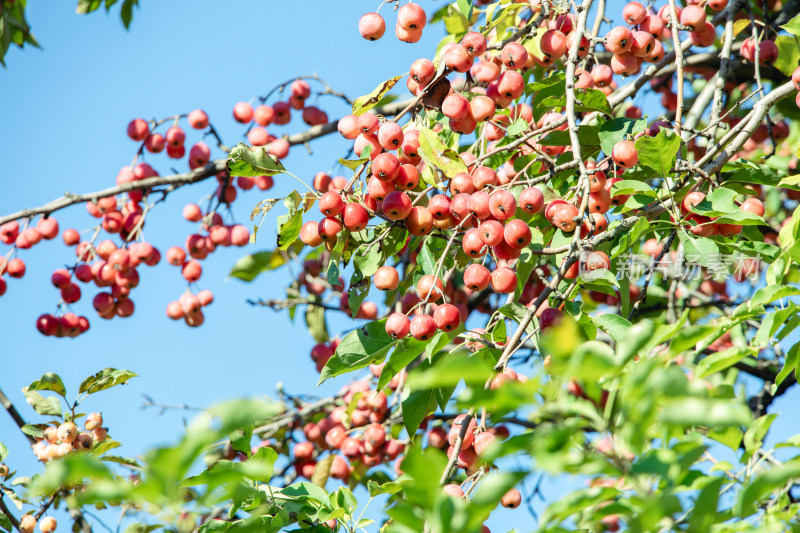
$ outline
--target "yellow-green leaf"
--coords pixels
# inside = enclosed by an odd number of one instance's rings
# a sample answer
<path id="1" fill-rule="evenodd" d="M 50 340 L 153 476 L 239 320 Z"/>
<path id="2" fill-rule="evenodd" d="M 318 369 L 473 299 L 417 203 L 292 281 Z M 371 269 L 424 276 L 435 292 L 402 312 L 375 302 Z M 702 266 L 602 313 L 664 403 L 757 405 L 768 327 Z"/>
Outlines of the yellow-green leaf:
<path id="1" fill-rule="evenodd" d="M 387 80 L 374 89 L 371 93 L 357 98 L 354 100 L 352 109 L 354 115 L 362 115 L 374 107 L 383 97 L 388 91 L 392 89 L 402 76 L 396 76 Z"/>

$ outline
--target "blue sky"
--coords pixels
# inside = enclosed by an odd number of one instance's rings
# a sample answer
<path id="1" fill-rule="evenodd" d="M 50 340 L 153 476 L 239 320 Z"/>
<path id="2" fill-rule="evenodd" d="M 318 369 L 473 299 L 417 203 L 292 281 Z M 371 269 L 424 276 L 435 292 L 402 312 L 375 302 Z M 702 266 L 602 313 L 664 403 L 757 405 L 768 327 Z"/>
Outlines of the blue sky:
<path id="1" fill-rule="evenodd" d="M 135 14 L 131 31 L 126 33 L 116 13 L 75 16 L 73 2 L 29 3 L 29 20 L 44 50 L 11 50 L 6 57 L 8 68 L 0 72 L 0 121 L 2 125 L 0 214 L 42 204 L 66 192 L 87 192 L 111 186 L 120 167 L 129 163 L 137 147 L 124 133 L 128 121 L 135 117 L 158 118 L 203 107 L 230 147 L 241 140 L 244 129 L 231 119 L 232 105 L 267 93 L 274 86 L 297 75 L 317 73 L 336 89 L 356 98 L 388 78 L 405 72 L 414 59 L 431 56 L 442 34 L 439 26 L 427 29 L 418 45 L 399 43 L 393 36 L 393 17 L 386 6 L 387 36 L 373 44 L 359 37 L 356 25 L 361 14 L 375 9 L 377 2 L 307 3 L 240 1 L 226 5 L 204 0 L 167 2 L 147 2 Z M 49 370 L 60 374 L 74 396 L 81 379 L 107 366 L 130 369 L 141 375 L 127 386 L 102 393 L 86 402 L 86 411 L 102 410 L 112 436 L 126 445 L 120 452 L 132 457 L 153 445 L 173 441 L 182 429 L 181 413 L 140 410 L 145 393 L 161 403 L 206 406 L 237 395 L 271 395 L 278 380 L 291 392 L 323 395 L 336 391 L 343 379 L 313 390 L 318 376 L 308 354 L 313 343 L 301 319 L 290 323 L 287 314 L 247 306 L 246 298 L 280 297 L 290 274 L 285 270 L 263 275 L 250 285 L 226 278 L 230 267 L 245 252 L 274 248 L 275 211 L 266 218 L 256 245 L 243 249 L 220 249 L 203 263 L 204 275 L 197 287 L 212 289 L 217 300 L 206 312 L 206 324 L 194 330 L 165 318 L 165 307 L 186 288 L 178 268 L 165 264 L 140 270 L 142 281 L 132 295 L 137 311 L 131 318 L 101 321 L 91 309 L 92 290 L 87 287 L 76 309 L 90 317 L 92 331 L 76 339 L 44 338 L 33 327 L 38 314 L 54 311 L 59 296 L 49 281 L 53 269 L 74 262 L 74 254 L 59 241 L 43 243 L 19 254 L 28 264 L 24 280 L 10 280 L 7 294 L 0 299 L 0 344 L 4 358 L 0 385 L 30 421 L 38 421 L 19 389 Z M 215 188 L 211 181 L 176 191 L 150 215 L 144 235 L 164 252 L 171 245 L 181 245 L 195 227 L 180 216 L 184 203 L 200 201 Z M 313 158 L 301 147 L 295 147 L 285 163 L 292 172 L 309 182 L 316 171 L 342 171 L 331 166 L 347 152 L 349 142 L 334 136 L 312 143 Z M 282 197 L 299 185 L 288 176 L 277 176 L 274 190 L 242 192 L 233 209 L 236 221 L 247 224 L 250 210 L 260 199 Z M 0 439 L 12 449 L 11 464 L 27 472 L 39 468 L 24 450 L 26 443 L 8 416 L 0 416 Z M 507 511 L 500 509 L 489 523 L 496 531 L 533 527 L 525 510 Z M 93 222 L 80 205 L 56 214 L 62 227 L 88 228 Z M 162 174 L 186 170 L 186 160 L 174 162 L 162 154 L 148 159 Z M 347 106 L 330 96 L 316 102 L 333 118 L 347 113 Z M 300 131 L 304 125 L 295 120 L 290 126 L 269 128 L 275 134 Z M 338 318 L 328 321 L 332 332 L 348 327 L 353 323 Z M 429 13 L 442 2 L 423 1 Z M 201 139 L 191 131 L 187 145 Z"/>

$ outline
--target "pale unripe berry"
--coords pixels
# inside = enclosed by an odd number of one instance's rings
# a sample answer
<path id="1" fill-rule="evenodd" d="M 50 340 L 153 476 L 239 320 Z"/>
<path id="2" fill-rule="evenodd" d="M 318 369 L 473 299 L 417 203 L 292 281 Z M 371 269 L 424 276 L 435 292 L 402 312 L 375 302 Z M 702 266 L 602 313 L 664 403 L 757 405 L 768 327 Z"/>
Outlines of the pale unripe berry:
<path id="1" fill-rule="evenodd" d="M 88 431 L 93 431 L 99 427 L 102 426 L 103 422 L 102 414 L 98 412 L 88 414 L 85 423 L 85 429 Z"/>
<path id="2" fill-rule="evenodd" d="M 40 530 L 44 533 L 51 533 L 55 530 L 57 526 L 57 522 L 55 518 L 47 516 L 41 519 L 39 526 Z"/>
<path id="3" fill-rule="evenodd" d="M 61 442 L 72 443 L 77 437 L 79 433 L 77 426 L 71 422 L 66 422 L 59 426 L 57 432 L 58 438 Z"/>
<path id="4" fill-rule="evenodd" d="M 33 533 L 37 524 L 36 520 L 33 515 L 27 514 L 20 518 L 19 525 L 19 529 L 20 533 Z"/>

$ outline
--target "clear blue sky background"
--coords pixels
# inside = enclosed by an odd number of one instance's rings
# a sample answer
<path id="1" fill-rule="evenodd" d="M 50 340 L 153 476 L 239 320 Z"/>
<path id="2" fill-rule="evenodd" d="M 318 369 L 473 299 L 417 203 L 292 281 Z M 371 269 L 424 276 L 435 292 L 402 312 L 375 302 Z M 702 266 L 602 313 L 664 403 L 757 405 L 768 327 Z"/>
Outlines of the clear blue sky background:
<path id="1" fill-rule="evenodd" d="M 431 56 L 442 34 L 441 27 L 428 28 L 419 44 L 399 43 L 393 35 L 394 17 L 386 7 L 387 37 L 374 44 L 360 38 L 356 24 L 361 13 L 375 9 L 376 2 L 277 2 L 241 1 L 225 4 L 203 0 L 146 3 L 136 12 L 130 33 L 124 30 L 115 9 L 112 14 L 74 15 L 75 2 L 30 2 L 29 19 L 45 51 L 12 49 L 6 57 L 8 68 L 0 72 L 0 177 L 4 188 L 0 198 L 0 213 L 41 204 L 66 192 L 87 192 L 113 185 L 119 168 L 129 163 L 137 147 L 124 133 L 132 117 L 158 118 L 203 107 L 229 146 L 241 140 L 244 129 L 230 118 L 233 105 L 267 93 L 274 86 L 297 75 L 317 73 L 333 87 L 353 97 L 364 94 L 389 77 L 403 73 L 414 59 Z M 123 443 L 122 454 L 133 456 L 156 444 L 171 442 L 180 434 L 182 414 L 141 410 L 144 393 L 160 402 L 204 407 L 233 396 L 271 394 L 280 380 L 289 392 L 326 394 L 337 390 L 342 379 L 313 391 L 318 376 L 308 356 L 312 343 L 301 318 L 292 324 L 287 315 L 246 305 L 247 297 L 280 297 L 290 274 L 285 270 L 260 276 L 252 285 L 226 279 L 230 266 L 244 253 L 274 247 L 275 211 L 267 217 L 257 244 L 244 249 L 220 249 L 203 262 L 204 273 L 198 287 L 212 289 L 217 301 L 205 311 L 206 323 L 195 330 L 165 318 L 165 307 L 186 288 L 178 268 L 163 263 L 156 268 L 140 267 L 141 285 L 131 293 L 137 309 L 132 318 L 103 321 L 91 310 L 92 287 L 84 285 L 84 299 L 74 307 L 91 319 L 92 331 L 76 339 L 44 338 L 33 327 L 38 314 L 54 311 L 59 295 L 49 281 L 53 269 L 74 262 L 74 253 L 60 242 L 46 242 L 19 254 L 28 264 L 24 280 L 10 280 L 7 294 L 0 299 L 1 386 L 31 422 L 38 418 L 25 403 L 20 388 L 50 370 L 61 375 L 73 397 L 82 378 L 107 366 L 130 369 L 141 375 L 128 386 L 101 393 L 84 404 L 87 411 L 102 410 L 112 436 Z M 145 235 L 164 252 L 169 246 L 182 244 L 195 227 L 180 217 L 183 204 L 202 200 L 216 186 L 210 181 L 175 192 L 149 216 Z M 347 152 L 348 142 L 334 136 L 312 143 L 314 158 L 296 146 L 285 162 L 289 170 L 309 181 L 316 171 L 337 171 L 332 165 Z M 11 464 L 26 473 L 39 469 L 25 449 L 26 442 L 8 416 L 0 415 L 0 439 L 12 449 Z M 236 221 L 247 224 L 250 210 L 260 199 L 282 197 L 299 185 L 291 178 L 278 175 L 273 191 L 241 193 L 234 207 Z M 499 509 L 488 524 L 496 531 L 533 529 L 532 518 L 524 512 Z M 80 205 L 56 214 L 62 227 L 88 228 L 94 222 Z M 146 158 L 163 174 L 186 170 L 186 160 L 175 162 L 163 154 Z M 347 106 L 330 96 L 318 101 L 332 119 L 347 113 Z M 276 134 L 300 131 L 304 126 L 296 119 L 290 126 L 269 128 Z M 332 333 L 353 324 L 339 318 L 328 321 Z M 422 1 L 429 13 L 442 2 Z M 191 130 L 187 146 L 200 138 Z M 546 494 L 559 488 L 545 485 Z"/>

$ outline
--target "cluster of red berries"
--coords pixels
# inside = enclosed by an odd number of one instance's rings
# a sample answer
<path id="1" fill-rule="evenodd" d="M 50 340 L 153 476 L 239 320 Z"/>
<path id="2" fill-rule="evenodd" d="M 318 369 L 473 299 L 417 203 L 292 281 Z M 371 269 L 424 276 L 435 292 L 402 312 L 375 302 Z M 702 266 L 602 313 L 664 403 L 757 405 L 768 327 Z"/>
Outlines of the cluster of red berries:
<path id="1" fill-rule="evenodd" d="M 185 142 L 186 138 L 186 132 L 177 125 L 177 119 L 164 135 L 155 131 L 155 126 L 151 130 L 151 125 L 143 119 L 138 118 L 133 120 L 128 124 L 127 133 L 132 140 L 144 143 L 142 147 L 149 152 L 155 154 L 162 152 L 166 148 L 167 156 L 174 159 L 182 159 L 186 154 Z M 210 161 L 211 153 L 209 146 L 201 141 L 191 147 L 189 153 L 189 168 L 194 169 L 204 166 Z M 207 115 L 203 110 L 197 109 L 187 115 L 187 121 L 192 128 L 200 130 L 209 128 L 209 120 Z"/>
<path id="2" fill-rule="evenodd" d="M 290 143 L 284 138 L 277 138 L 266 131 L 266 127 L 272 124 L 279 125 L 285 125 L 290 122 L 292 109 L 302 111 L 302 119 L 308 126 L 317 126 L 327 124 L 329 120 L 327 114 L 316 106 L 307 105 L 307 101 L 311 94 L 311 87 L 304 79 L 297 79 L 291 83 L 288 101 L 279 101 L 271 105 L 266 105 L 265 100 L 254 109 L 250 103 L 240 102 L 236 104 L 233 111 L 234 119 L 238 122 L 244 124 L 257 123 L 246 132 L 249 143 L 254 146 L 266 146 L 269 153 L 280 159 L 287 157 L 290 149 Z"/>
<path id="3" fill-rule="evenodd" d="M 353 468 L 351 463 L 358 462 L 369 468 L 394 460 L 405 450 L 405 444 L 393 438 L 382 424 L 389 413 L 388 399 L 384 391 L 375 391 L 367 380 L 359 380 L 343 388 L 341 395 L 343 405 L 336 406 L 322 418 L 314 422 L 307 422 L 303 428 L 306 441 L 297 443 L 293 448 L 294 464 L 297 475 L 311 479 L 314 473 L 320 454 L 327 450 L 335 455 L 330 470 L 330 476 L 347 482 Z M 357 402 L 354 411 L 348 417 L 347 408 L 353 402 Z"/>
<path id="4" fill-rule="evenodd" d="M 150 191 L 143 189 L 130 191 L 123 197 L 105 197 L 85 203 L 88 213 L 100 221 L 96 229 L 121 238 L 122 246 L 108 239 L 95 244 L 96 234 L 91 240 L 83 240 L 76 229 L 65 229 L 62 235 L 65 245 L 74 246 L 78 262 L 73 267 L 54 270 L 51 281 L 61 294 L 61 307 L 77 303 L 83 293 L 77 282 L 93 282 L 99 287 L 108 287 L 109 291 L 97 293 L 92 302 L 99 316 L 106 319 L 132 316 L 135 304 L 128 294 L 139 284 L 138 265 L 154 266 L 160 262 L 161 254 L 155 246 L 141 239 L 146 213 L 141 204 Z M 186 250 L 173 246 L 167 253 L 168 263 L 181 267 L 183 276 L 190 283 L 198 280 L 203 272 L 199 262 L 218 246 L 245 246 L 250 240 L 250 232 L 244 225 L 225 225 L 218 213 L 211 211 L 204 215 L 199 206 L 190 203 L 184 209 L 184 216 L 188 221 L 203 222 L 202 231 L 207 234 L 195 233 L 187 237 Z M 176 159 L 184 157 L 186 134 L 178 125 L 179 119 L 185 118 L 193 129 L 212 129 L 205 111 L 197 109 L 185 116 L 176 117 L 173 124 L 163 135 L 155 130 L 162 124 L 134 118 L 127 127 L 128 136 L 141 144 L 139 152 L 159 153 L 165 149 L 169 157 Z M 17 220 L 0 226 L 0 242 L 14 246 L 13 251 L 29 248 L 42 240 L 54 239 L 59 233 L 59 224 L 53 216 L 39 218 L 38 223 L 21 229 Z M 88 318 L 64 311 L 58 315 L 44 314 L 36 320 L 37 329 L 45 336 L 74 337 L 89 330 Z M 183 318 L 192 327 L 203 323 L 201 307 L 210 304 L 214 296 L 208 291 L 200 291 L 195 295 L 188 293 L 168 305 L 168 315 L 173 319 Z M 116 178 L 117 186 L 160 176 L 149 163 L 141 162 L 121 169 Z M 3 275 L 19 279 L 25 275 L 25 262 L 15 256 L 11 259 L 0 258 L 0 297 L 6 292 L 7 285 Z M 231 204 L 236 198 L 237 190 L 226 171 L 217 175 L 218 187 L 214 194 L 220 203 Z M 189 168 L 195 169 L 208 164 L 211 154 L 209 146 L 199 141 L 189 149 Z M 244 191 L 256 187 L 266 191 L 274 185 L 270 175 L 253 178 L 239 177 L 236 184 Z"/>
<path id="5" fill-rule="evenodd" d="M 35 227 L 29 226 L 21 230 L 18 221 L 12 221 L 0 226 L 0 242 L 13 246 L 11 252 L 5 257 L 0 256 L 0 297 L 7 291 L 7 283 L 2 275 L 7 274 L 10 278 L 20 279 L 25 275 L 26 269 L 25 261 L 16 257 L 9 259 L 11 253 L 17 250 L 28 249 L 44 240 L 51 240 L 57 237 L 59 232 L 59 226 L 55 218 L 47 217 L 39 220 Z"/>

